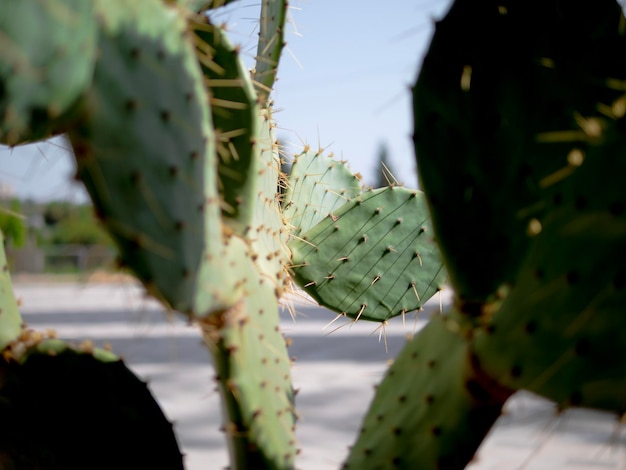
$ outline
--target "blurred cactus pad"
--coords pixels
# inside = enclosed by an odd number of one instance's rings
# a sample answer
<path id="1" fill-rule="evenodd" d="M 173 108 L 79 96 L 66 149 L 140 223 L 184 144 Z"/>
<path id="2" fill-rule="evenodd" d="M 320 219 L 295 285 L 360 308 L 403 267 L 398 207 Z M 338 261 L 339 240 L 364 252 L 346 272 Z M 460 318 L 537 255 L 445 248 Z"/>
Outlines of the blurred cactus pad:
<path id="1" fill-rule="evenodd" d="M 354 321 L 386 322 L 418 312 L 432 296 L 449 285 L 455 294 L 452 309 L 432 318 L 398 355 L 381 382 L 343 469 L 464 469 L 514 391 L 528 389 L 567 407 L 581 406 L 626 413 L 626 326 L 622 309 L 626 302 L 626 194 L 621 181 L 626 170 L 626 23 L 619 3 L 557 0 L 516 2 L 456 0 L 436 28 L 413 89 L 414 144 L 422 191 L 403 187 L 365 188 L 344 162 L 308 147 L 296 156 L 289 174 L 282 173 L 282 154 L 276 139 L 271 94 L 279 68 L 288 9 L 287 0 L 262 0 L 255 67 L 248 70 L 224 28 L 211 22 L 212 13 L 234 0 L 0 0 L 0 143 L 15 146 L 65 133 L 74 149 L 78 179 L 84 183 L 98 217 L 117 245 L 120 264 L 134 273 L 149 294 L 199 327 L 211 359 L 223 406 L 224 434 L 233 469 L 296 469 L 296 404 L 286 343 L 279 326 L 279 301 L 297 285 L 323 306 Z M 2 251 L 0 285 L 0 417 L 10 425 L 0 435 L 0 469 L 183 468 L 174 430 L 142 382 L 111 352 L 96 349 L 88 342 L 75 346 L 24 327 Z M 105 423 L 97 435 L 79 434 L 67 416 Z M 135 437 L 107 439 L 123 430 Z M 108 457 L 91 464 L 95 454 Z M 139 442 L 133 450 L 122 444 Z"/>

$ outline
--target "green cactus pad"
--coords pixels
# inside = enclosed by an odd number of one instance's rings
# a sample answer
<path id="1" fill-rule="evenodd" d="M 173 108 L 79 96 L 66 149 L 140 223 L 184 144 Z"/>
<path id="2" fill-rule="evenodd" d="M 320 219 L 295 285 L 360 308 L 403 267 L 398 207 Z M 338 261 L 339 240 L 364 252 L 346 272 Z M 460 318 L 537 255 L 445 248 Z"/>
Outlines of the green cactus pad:
<path id="1" fill-rule="evenodd" d="M 400 187 L 391 187 L 371 190 L 345 204 L 318 224 L 299 239 L 290 240 L 289 246 L 292 252 L 294 279 L 309 294 L 324 306 L 355 319 L 382 321 L 418 309 L 443 286 L 446 276 L 437 247 L 432 238 L 432 231 L 424 196 L 421 192 Z"/>
<path id="2" fill-rule="evenodd" d="M 423 185 L 429 197 L 436 230 L 463 313 L 471 315 L 482 328 L 476 333 L 474 349 L 484 371 L 508 387 L 530 389 L 566 406 L 581 405 L 621 412 L 626 409 L 626 370 L 619 359 L 624 353 L 624 270 L 618 254 L 626 250 L 625 198 L 621 176 L 626 169 L 626 140 L 624 132 L 626 64 L 614 58 L 626 52 L 626 39 L 623 34 L 624 16 L 619 3 L 609 0 L 598 2 L 593 11 L 578 3 L 528 1 L 510 8 L 457 0 L 444 20 L 440 22 L 414 91 L 416 129 L 415 141 Z"/>
<path id="3" fill-rule="evenodd" d="M 280 208 L 278 192 L 279 181 L 281 177 L 278 149 L 273 130 L 275 125 L 268 110 L 261 110 L 262 125 L 260 139 L 255 145 L 258 150 L 257 193 L 252 223 L 247 232 L 247 238 L 250 242 L 256 265 L 263 279 L 268 280 L 275 286 L 278 298 L 282 294 L 289 281 L 286 269 L 286 265 L 291 255 L 286 245 L 288 234 Z"/>
<path id="4" fill-rule="evenodd" d="M 621 175 L 626 174 L 626 135 L 623 131 L 626 118 L 615 119 L 607 118 L 600 120 L 602 131 L 597 141 L 587 146 L 584 161 L 577 170 L 550 187 L 553 196 L 544 217 L 536 220 L 536 226 L 528 256 L 515 283 L 496 309 L 484 314 L 487 325 L 476 341 L 476 351 L 484 368 L 502 383 L 510 387 L 531 389 L 565 406 L 586 406 L 620 412 L 626 411 L 626 363 L 620 359 L 626 355 L 626 319 L 623 312 L 626 301 L 626 270 L 621 257 L 626 251 L 626 199 Z"/>
<path id="5" fill-rule="evenodd" d="M 19 310 L 18 304 L 14 293 L 5 252 L 4 247 L 4 237 L 0 229 L 0 351 L 4 349 L 8 344 L 19 336 L 22 324 L 22 319 Z"/>
<path id="6" fill-rule="evenodd" d="M 294 160 L 289 177 L 283 205 L 283 214 L 288 224 L 293 227 L 292 234 L 298 236 L 306 232 L 328 215 L 361 192 L 361 184 L 359 180 L 348 168 L 344 163 L 325 155 L 321 152 L 313 152 L 309 150 L 297 155 Z"/>
<path id="7" fill-rule="evenodd" d="M 509 6 L 469 0 L 456 0 L 445 18 L 439 22 L 414 90 L 415 130 L 414 138 L 421 185 L 428 197 L 436 233 L 456 293 L 464 300 L 474 303 L 484 302 L 504 283 L 513 282 L 530 243 L 525 234 L 533 219 L 541 219 L 546 205 L 548 187 L 575 169 L 595 133 L 594 117 L 611 111 L 609 106 L 624 93 L 625 62 L 614 58 L 624 49 L 623 22 L 621 7 L 614 0 L 601 0 L 591 10 L 581 3 L 533 0 Z"/>
<path id="8" fill-rule="evenodd" d="M 82 125 L 70 133 L 78 166 L 78 174 L 89 192 L 98 213 L 120 248 L 122 263 L 130 268 L 142 280 L 148 291 L 174 309 L 203 316 L 209 312 L 196 309 L 194 298 L 200 288 L 198 271 L 208 259 L 218 263 L 222 235 L 220 226 L 213 138 L 202 76 L 191 42 L 186 40 L 186 22 L 174 11 L 156 0 L 140 2 L 106 1 L 101 4 L 99 19 L 101 23 L 100 52 L 92 86 L 84 100 Z"/>
<path id="9" fill-rule="evenodd" d="M 226 411 L 225 432 L 229 441 L 232 460 L 235 468 L 293 469 L 295 456 L 295 413 L 290 373 L 290 363 L 284 339 L 279 329 L 278 305 L 273 283 L 263 279 L 250 279 L 246 286 L 246 292 L 239 304 L 220 315 L 210 317 L 202 322 L 205 340 L 213 354 L 217 377 Z"/>
<path id="10" fill-rule="evenodd" d="M 256 83 L 260 103 L 265 106 L 276 79 L 278 65 L 284 44 L 284 29 L 286 21 L 288 5 L 287 0 L 262 0 L 259 34 L 256 62 L 253 78 Z"/>
<path id="11" fill-rule="evenodd" d="M 59 130 L 61 116 L 76 102 L 80 95 L 87 87 L 93 70 L 96 48 L 96 26 L 93 13 L 93 2 L 81 0 L 1 0 L 0 5 L 0 112 L 0 143 L 11 145 L 43 138 Z"/>
<path id="12" fill-rule="evenodd" d="M 424 468 L 429 469 L 462 469 L 470 462 L 482 440 L 500 414 L 502 406 L 512 392 L 495 385 L 474 369 L 467 342 L 458 332 L 451 331 L 451 319 L 445 316 L 435 318 L 407 345 L 396 359 L 379 386 L 369 412 L 364 420 L 360 434 L 343 469 L 348 470 L 372 469 L 391 470 Z"/>
<path id="13" fill-rule="evenodd" d="M 211 24 L 206 19 L 193 23 L 194 32 L 198 39 L 196 44 L 211 101 L 213 124 L 216 134 L 218 160 L 219 190 L 223 200 L 222 216 L 224 222 L 242 236 L 251 222 L 256 201 L 257 180 L 256 176 L 258 160 L 257 150 L 251 142 L 258 142 L 261 123 L 257 98 L 249 73 L 239 55 L 238 49 L 231 44 L 224 30 Z"/>
<path id="14" fill-rule="evenodd" d="M 58 340 L 46 340 L 22 354 L 18 360 L 0 359 L 0 415 L 3 425 L 0 435 L 0 468 L 32 469 L 41 468 L 54 470 L 93 469 L 183 468 L 183 457 L 179 450 L 173 430 L 146 387 L 121 361 L 105 351 L 74 351 Z"/>

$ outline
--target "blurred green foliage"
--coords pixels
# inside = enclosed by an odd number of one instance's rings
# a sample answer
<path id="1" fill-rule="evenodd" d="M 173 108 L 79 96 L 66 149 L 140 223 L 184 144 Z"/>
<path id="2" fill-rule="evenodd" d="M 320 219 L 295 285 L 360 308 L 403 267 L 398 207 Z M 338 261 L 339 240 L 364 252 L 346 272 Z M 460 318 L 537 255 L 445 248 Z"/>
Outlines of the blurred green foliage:
<path id="1" fill-rule="evenodd" d="M 42 214 L 45 225 L 40 238 L 41 243 L 45 245 L 56 245 L 69 244 L 114 246 L 111 238 L 94 215 L 93 208 L 90 204 L 75 205 L 69 202 L 52 202 L 44 205 Z"/>
<path id="2" fill-rule="evenodd" d="M 0 203 L 0 226 L 5 238 L 5 243 L 10 243 L 15 247 L 19 247 L 23 246 L 26 240 L 27 230 L 23 215 L 21 215 L 21 204 L 19 200 L 14 199 L 7 202 Z"/>

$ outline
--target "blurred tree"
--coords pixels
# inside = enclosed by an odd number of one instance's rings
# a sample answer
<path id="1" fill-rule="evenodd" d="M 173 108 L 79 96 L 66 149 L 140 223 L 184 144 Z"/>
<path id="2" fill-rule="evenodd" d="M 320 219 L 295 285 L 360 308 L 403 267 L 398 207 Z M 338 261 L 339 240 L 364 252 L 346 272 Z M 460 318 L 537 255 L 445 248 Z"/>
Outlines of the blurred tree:
<path id="1" fill-rule="evenodd" d="M 4 235 L 5 243 L 10 243 L 15 247 L 20 247 L 24 245 L 27 235 L 27 229 L 24 221 L 24 217 L 21 213 L 21 205 L 19 200 L 13 199 L 7 204 L 3 204 L 0 208 L 0 228 Z"/>
<path id="2" fill-rule="evenodd" d="M 376 188 L 388 186 L 391 184 L 402 184 L 396 179 L 397 175 L 393 170 L 391 166 L 387 144 L 383 142 L 379 146 L 376 169 L 375 173 L 376 177 L 373 187 Z"/>
<path id="3" fill-rule="evenodd" d="M 72 204 L 68 202 L 64 201 L 55 201 L 53 202 L 47 203 L 44 207 L 42 215 L 45 223 L 48 226 L 53 226 L 65 218 L 69 216 L 72 210 Z"/>
<path id="4" fill-rule="evenodd" d="M 115 246 L 113 241 L 95 217 L 92 206 L 88 204 L 79 205 L 63 202 L 55 202 L 47 204 L 43 212 L 45 221 L 47 226 L 47 233 L 42 237 L 45 244 L 69 244 Z"/>

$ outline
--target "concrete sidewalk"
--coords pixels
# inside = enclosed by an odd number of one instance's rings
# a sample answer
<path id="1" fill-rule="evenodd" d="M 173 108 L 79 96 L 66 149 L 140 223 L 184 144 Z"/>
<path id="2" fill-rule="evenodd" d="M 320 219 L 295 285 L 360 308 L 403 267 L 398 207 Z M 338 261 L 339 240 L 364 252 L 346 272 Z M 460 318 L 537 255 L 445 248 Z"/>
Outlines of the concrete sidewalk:
<path id="1" fill-rule="evenodd" d="M 189 470 L 221 469 L 227 466 L 225 446 L 218 429 L 221 423 L 219 403 L 211 381 L 212 373 L 208 355 L 196 330 L 178 318 L 168 319 L 157 303 L 144 297 L 141 288 L 134 284 L 43 284 L 18 282 L 14 288 L 21 299 L 24 319 L 35 329 L 55 328 L 61 337 L 74 340 L 91 339 L 99 346 L 109 342 L 116 353 L 122 356 L 139 375 L 149 380 L 153 391 L 169 418 L 174 421 Z M 347 325 L 326 336 L 338 323 L 324 331 L 322 329 L 335 315 L 298 297 L 292 297 L 293 304 L 298 314 L 296 323 L 284 312 L 283 331 L 294 341 L 289 353 L 297 358 L 293 370 L 294 386 L 301 390 L 296 399 L 299 413 L 298 435 L 301 451 L 297 467 L 306 470 L 338 469 L 352 442 L 374 392 L 374 386 L 381 378 L 389 362 L 404 345 L 406 334 L 422 327 L 426 321 L 394 321 L 386 328 L 387 352 L 373 324 Z M 626 443 L 613 415 L 583 410 L 571 410 L 557 417 L 553 404 L 527 393 L 518 393 L 507 403 L 505 415 L 501 417 L 478 453 L 476 462 L 468 467 L 474 470 L 516 469 L 537 470 L 568 469 L 626 469 Z M 438 299 L 429 309 L 439 309 Z"/>

